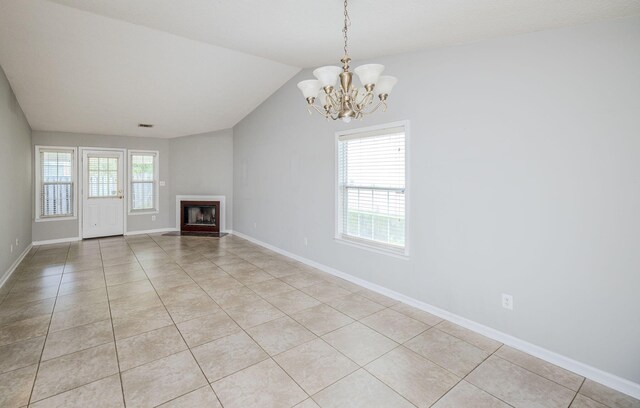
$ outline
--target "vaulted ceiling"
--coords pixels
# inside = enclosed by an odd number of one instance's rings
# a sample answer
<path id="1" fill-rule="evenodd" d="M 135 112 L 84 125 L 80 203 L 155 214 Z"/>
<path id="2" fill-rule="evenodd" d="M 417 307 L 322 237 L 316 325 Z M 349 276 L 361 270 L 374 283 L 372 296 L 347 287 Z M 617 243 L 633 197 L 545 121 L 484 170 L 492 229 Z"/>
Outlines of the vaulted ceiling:
<path id="1" fill-rule="evenodd" d="M 232 127 L 302 68 L 327 64 L 337 64 L 342 52 L 342 0 L 0 0 L 0 62 L 33 129 L 87 133 L 166 137 L 188 135 Z M 640 0 L 350 0 L 350 47 L 353 58 L 362 59 L 490 38 L 640 14 Z M 137 123 L 154 123 L 153 129 L 138 128 Z"/>

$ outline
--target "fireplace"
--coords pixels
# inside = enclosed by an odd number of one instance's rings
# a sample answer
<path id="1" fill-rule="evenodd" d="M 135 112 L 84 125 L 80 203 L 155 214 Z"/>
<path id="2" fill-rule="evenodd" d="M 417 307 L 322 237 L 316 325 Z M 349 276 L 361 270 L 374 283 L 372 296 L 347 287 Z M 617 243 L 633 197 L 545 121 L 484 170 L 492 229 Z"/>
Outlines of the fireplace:
<path id="1" fill-rule="evenodd" d="M 180 201 L 180 232 L 220 233 L 220 201 Z"/>

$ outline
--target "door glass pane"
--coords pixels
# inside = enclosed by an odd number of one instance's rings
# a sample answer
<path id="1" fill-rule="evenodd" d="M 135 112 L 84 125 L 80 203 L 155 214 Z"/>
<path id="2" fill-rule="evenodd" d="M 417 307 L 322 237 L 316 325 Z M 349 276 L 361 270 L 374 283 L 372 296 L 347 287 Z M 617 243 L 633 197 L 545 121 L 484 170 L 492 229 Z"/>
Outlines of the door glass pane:
<path id="1" fill-rule="evenodd" d="M 95 198 L 114 197 L 118 196 L 118 192 L 119 188 L 118 183 L 118 157 L 94 157 L 88 156 L 88 184 L 89 198 Z"/>

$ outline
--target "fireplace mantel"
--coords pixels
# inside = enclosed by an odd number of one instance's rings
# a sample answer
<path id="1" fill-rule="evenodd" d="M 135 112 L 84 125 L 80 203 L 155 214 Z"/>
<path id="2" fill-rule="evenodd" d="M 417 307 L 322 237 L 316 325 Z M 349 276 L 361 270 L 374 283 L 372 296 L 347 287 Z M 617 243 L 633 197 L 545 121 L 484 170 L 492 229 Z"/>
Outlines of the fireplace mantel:
<path id="1" fill-rule="evenodd" d="M 226 228 L 225 222 L 226 214 L 226 196 L 218 195 L 176 195 L 176 221 L 175 225 L 178 230 L 180 229 L 181 222 L 180 218 L 181 214 L 181 201 L 220 201 L 220 232 L 228 232 Z"/>

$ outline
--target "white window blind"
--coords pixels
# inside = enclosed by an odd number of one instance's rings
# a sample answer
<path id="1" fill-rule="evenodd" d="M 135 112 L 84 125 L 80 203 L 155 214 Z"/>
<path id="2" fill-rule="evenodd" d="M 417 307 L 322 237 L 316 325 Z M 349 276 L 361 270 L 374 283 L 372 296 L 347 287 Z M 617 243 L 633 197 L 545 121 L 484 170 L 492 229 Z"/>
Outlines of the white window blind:
<path id="1" fill-rule="evenodd" d="M 118 157 L 89 156 L 88 159 L 88 197 L 91 198 L 106 198 L 118 196 L 120 187 L 118 185 Z"/>
<path id="2" fill-rule="evenodd" d="M 142 210 L 157 210 L 156 206 L 157 170 L 157 154 L 153 153 L 130 153 L 130 178 L 131 200 L 131 211 Z"/>
<path id="3" fill-rule="evenodd" d="M 405 190 L 406 186 L 405 173 L 406 156 L 405 145 L 405 128 L 401 126 L 371 131 L 343 134 L 338 137 L 337 161 L 338 171 L 338 212 L 337 233 L 338 237 L 403 251 L 405 246 Z"/>
<path id="4" fill-rule="evenodd" d="M 74 199 L 73 195 L 74 189 L 74 154 L 73 150 L 59 150 L 55 149 L 49 150 L 39 149 L 40 178 L 39 201 L 40 218 L 72 216 L 74 211 L 73 206 Z"/>

